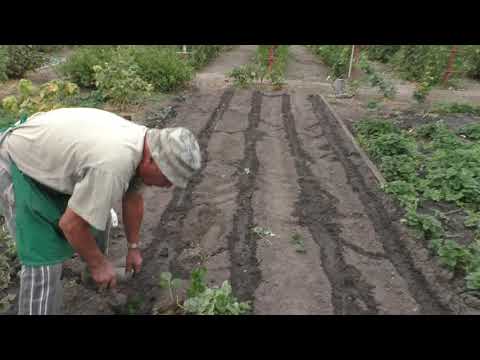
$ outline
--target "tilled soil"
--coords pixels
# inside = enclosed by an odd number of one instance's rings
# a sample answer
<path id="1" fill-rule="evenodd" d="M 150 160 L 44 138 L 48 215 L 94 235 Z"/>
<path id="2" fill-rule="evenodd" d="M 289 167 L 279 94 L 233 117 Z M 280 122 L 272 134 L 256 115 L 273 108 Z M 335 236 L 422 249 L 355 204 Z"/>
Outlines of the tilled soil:
<path id="1" fill-rule="evenodd" d="M 444 314 L 452 311 L 439 297 L 416 266 L 405 244 L 400 231 L 368 172 L 342 134 L 319 96 L 295 90 L 268 96 L 256 90 L 234 90 L 229 88 L 215 97 L 210 94 L 197 94 L 199 103 L 212 108 L 209 116 L 191 113 L 187 118 L 177 119 L 175 125 L 193 126 L 203 150 L 203 168 L 185 190 L 174 190 L 169 204 L 160 203 L 157 191 L 152 191 L 147 199 L 148 210 L 156 204 L 164 208 L 160 218 L 146 215 L 145 226 L 152 229 L 152 241 L 146 250 L 144 270 L 132 284 L 130 290 L 142 293 L 146 299 L 140 312 L 148 314 L 165 293 L 157 285 L 161 271 L 168 270 L 179 277 L 187 280 L 192 269 L 202 263 L 208 268 L 210 282 L 218 284 L 227 278 L 231 281 L 235 294 L 242 300 L 252 300 L 255 314 Z M 268 240 L 258 238 L 251 230 L 255 225 L 270 229 L 276 235 Z M 290 240 L 294 234 L 300 234 L 305 244 L 305 253 L 297 253 Z M 168 257 L 162 256 L 163 249 L 168 249 Z"/>
<path id="2" fill-rule="evenodd" d="M 237 297 L 252 302 L 254 314 L 443 314 L 472 312 L 448 284 L 439 277 L 437 268 L 424 247 L 411 237 L 400 224 L 398 211 L 379 189 L 374 177 L 340 127 L 315 86 L 297 86 L 290 84 L 284 91 L 267 93 L 254 89 L 234 89 L 230 87 L 200 86 L 176 106 L 177 117 L 166 120 L 163 126 L 186 126 L 197 135 L 202 151 L 202 168 L 186 188 L 169 191 L 151 188 L 145 194 L 145 216 L 141 235 L 144 252 L 144 268 L 134 279 L 120 285 L 114 298 L 79 285 L 77 263 L 71 264 L 66 291 L 66 312 L 74 314 L 110 314 L 116 312 L 112 302 L 140 297 L 135 313 L 149 314 L 161 304 L 168 303 L 168 293 L 158 286 L 161 271 L 169 271 L 186 282 L 193 268 L 201 264 L 207 267 L 209 283 L 219 285 L 225 280 L 229 280 Z M 125 253 L 125 240 L 121 226 L 114 231 L 111 257 L 121 264 Z M 289 66 L 308 80 L 325 69 L 315 69 L 315 64 L 301 61 Z M 271 230 L 275 235 L 266 239 L 260 238 L 251 231 L 256 225 Z M 305 252 L 299 252 L 291 242 L 294 235 L 303 241 Z M 237 51 L 252 52 L 251 48 L 240 47 Z M 300 50 L 294 48 L 293 62 Z"/>

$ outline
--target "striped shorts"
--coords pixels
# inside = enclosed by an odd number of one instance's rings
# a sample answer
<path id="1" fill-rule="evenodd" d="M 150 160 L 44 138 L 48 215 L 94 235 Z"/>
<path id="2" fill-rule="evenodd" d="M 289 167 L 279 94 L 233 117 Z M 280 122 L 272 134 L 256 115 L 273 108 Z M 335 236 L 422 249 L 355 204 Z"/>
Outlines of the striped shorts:
<path id="1" fill-rule="evenodd" d="M 48 315 L 53 314 L 58 315 L 62 313 L 63 297 L 62 269 L 63 265 L 61 262 L 60 264 L 44 266 L 27 266 L 23 265 L 21 271 L 21 281 L 19 294 L 18 315 Z"/>

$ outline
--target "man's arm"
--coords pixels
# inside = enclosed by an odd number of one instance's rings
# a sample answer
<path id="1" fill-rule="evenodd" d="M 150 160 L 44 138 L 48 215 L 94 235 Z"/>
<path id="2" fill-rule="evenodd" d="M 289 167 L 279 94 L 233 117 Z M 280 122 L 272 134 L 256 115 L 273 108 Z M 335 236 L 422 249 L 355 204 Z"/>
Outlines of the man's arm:
<path id="1" fill-rule="evenodd" d="M 69 208 L 68 207 L 59 222 L 59 226 L 62 230 L 65 236 L 71 245 L 86 262 L 91 272 L 93 278 L 99 285 L 106 285 L 114 288 L 116 284 L 116 277 L 113 267 L 97 246 L 96 241 L 90 230 L 90 226 L 91 225 Z"/>
<path id="2" fill-rule="evenodd" d="M 126 193 L 123 198 L 122 204 L 123 220 L 127 242 L 130 244 L 139 244 L 140 239 L 139 237 L 141 224 L 143 219 L 144 207 L 143 195 L 139 192 L 132 191 Z M 142 259 L 139 248 L 133 249 L 129 248 L 126 263 L 126 272 L 130 271 L 133 268 L 135 272 L 139 272 L 141 268 Z"/>

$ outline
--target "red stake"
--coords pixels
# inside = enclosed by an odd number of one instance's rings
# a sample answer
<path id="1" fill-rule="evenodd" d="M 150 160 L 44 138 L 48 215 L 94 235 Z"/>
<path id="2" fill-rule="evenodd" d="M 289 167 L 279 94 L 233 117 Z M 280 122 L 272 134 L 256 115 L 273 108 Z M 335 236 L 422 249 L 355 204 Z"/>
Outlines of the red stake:
<path id="1" fill-rule="evenodd" d="M 273 62 L 273 46 L 269 48 L 269 62 L 268 69 L 269 73 L 271 73 Z"/>
<path id="2" fill-rule="evenodd" d="M 445 86 L 447 85 L 450 74 L 454 71 L 452 70 L 456 55 L 457 51 L 457 47 L 456 45 L 452 46 L 452 47 L 448 63 L 447 69 L 444 74 L 443 83 L 444 87 Z"/>

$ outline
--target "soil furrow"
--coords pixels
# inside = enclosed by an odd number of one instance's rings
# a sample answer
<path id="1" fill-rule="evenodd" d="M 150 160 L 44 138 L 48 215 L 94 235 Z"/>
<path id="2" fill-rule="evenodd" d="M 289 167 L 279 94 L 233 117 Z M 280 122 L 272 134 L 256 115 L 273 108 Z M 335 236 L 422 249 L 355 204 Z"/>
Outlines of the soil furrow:
<path id="1" fill-rule="evenodd" d="M 213 112 L 205 126 L 197 137 L 202 154 L 202 166 L 200 171 L 189 183 L 186 189 L 175 189 L 171 200 L 161 217 L 159 223 L 153 231 L 159 240 L 153 243 L 145 254 L 144 259 L 144 268 L 135 283 L 135 288 L 140 288 L 146 296 L 147 301 L 143 310 L 149 313 L 151 312 L 151 307 L 155 299 L 152 293 L 157 287 L 158 282 L 157 277 L 162 270 L 171 272 L 178 276 L 187 278 L 189 274 L 183 273 L 182 268 L 178 263 L 177 259 L 182 250 L 181 247 L 183 243 L 178 240 L 181 235 L 184 220 L 188 212 L 191 208 L 192 200 L 192 193 L 197 185 L 203 180 L 203 171 L 208 161 L 207 145 L 216 125 L 221 119 L 226 109 L 227 109 L 234 94 L 234 89 L 229 88 L 222 95 L 219 104 Z M 165 248 L 168 248 L 169 269 L 162 269 L 157 259 L 161 258 Z"/>
<path id="2" fill-rule="evenodd" d="M 260 114 L 262 102 L 262 94 L 256 90 L 253 94 L 251 104 L 251 110 L 248 116 L 248 127 L 244 134 L 245 143 L 244 154 L 244 158 L 240 166 L 241 169 L 249 168 L 249 173 L 240 176 L 237 186 L 239 192 L 236 201 L 238 207 L 233 219 L 233 227 L 231 232 L 228 237 L 228 244 L 230 252 L 231 262 L 231 282 L 234 293 L 243 301 L 248 300 L 253 300 L 254 292 L 258 285 L 261 277 L 256 256 L 256 240 L 251 230 L 253 223 L 252 197 L 255 189 L 255 180 L 259 164 L 256 153 L 256 144 L 261 134 L 257 130 L 260 119 Z"/>
<path id="3" fill-rule="evenodd" d="M 361 275 L 357 269 L 352 266 L 347 265 L 343 257 L 341 242 L 339 235 L 341 230 L 336 220 L 339 216 L 336 207 L 337 199 L 329 194 L 311 172 L 307 164 L 311 162 L 309 157 L 304 150 L 297 134 L 294 117 L 291 111 L 290 95 L 283 95 L 282 110 L 284 127 L 292 155 L 295 159 L 295 164 L 299 178 L 299 184 L 301 191 L 296 208 L 296 214 L 301 224 L 307 226 L 313 238 L 320 248 L 320 254 L 324 269 L 332 287 L 332 301 L 335 314 L 376 314 L 377 305 L 371 294 L 371 286 L 361 279 Z"/>
<path id="4" fill-rule="evenodd" d="M 376 253 L 364 250 L 364 249 L 358 246 L 346 241 L 342 239 L 341 238 L 341 242 L 342 246 L 347 247 L 351 249 L 357 253 L 366 257 L 371 258 L 377 260 L 388 259 L 385 254 L 380 253 Z"/>
<path id="5" fill-rule="evenodd" d="M 344 168 L 349 183 L 357 194 L 375 231 L 385 250 L 388 258 L 402 278 L 406 281 L 409 291 L 418 303 L 420 307 L 420 312 L 431 314 L 444 314 L 450 312 L 440 302 L 430 289 L 427 282 L 423 276 L 414 266 L 396 228 L 392 224 L 392 220 L 379 198 L 366 183 L 357 165 L 354 164 L 349 156 L 352 150 L 347 147 L 347 140 L 341 136 L 333 118 L 320 97 L 315 95 L 310 95 L 309 100 L 312 104 L 314 113 L 320 124 L 330 145 L 336 156 Z"/>

